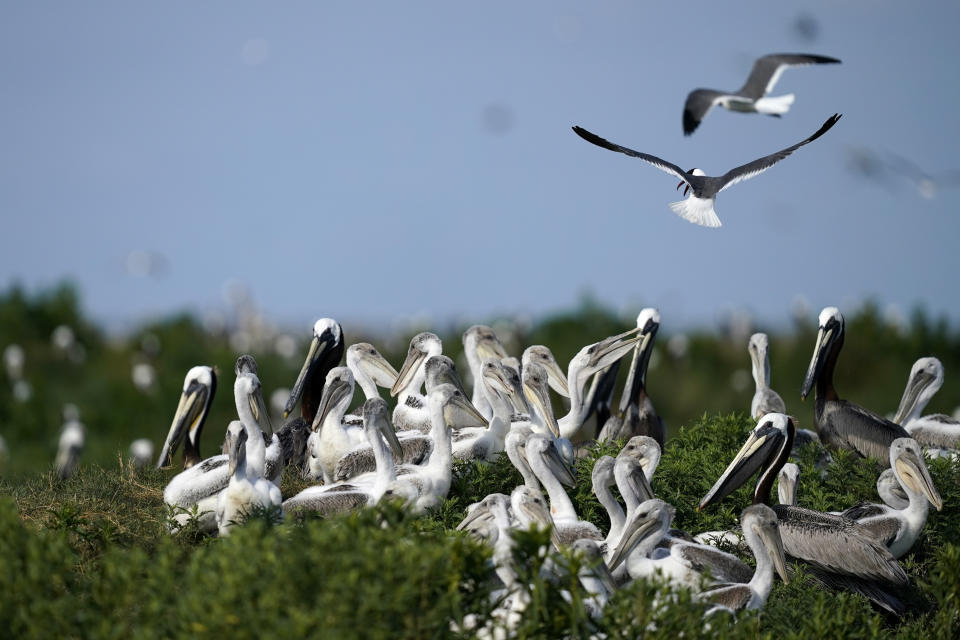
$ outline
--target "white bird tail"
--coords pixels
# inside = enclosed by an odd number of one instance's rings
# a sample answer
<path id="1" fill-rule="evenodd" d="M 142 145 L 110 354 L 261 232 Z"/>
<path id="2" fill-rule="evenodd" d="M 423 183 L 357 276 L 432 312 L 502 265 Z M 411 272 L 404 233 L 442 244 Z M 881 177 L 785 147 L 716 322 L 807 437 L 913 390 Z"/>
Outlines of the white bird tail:
<path id="1" fill-rule="evenodd" d="M 715 228 L 721 226 L 721 222 L 716 214 L 714 210 L 714 198 L 702 199 L 691 195 L 685 200 L 674 202 L 669 204 L 670 208 L 679 216 L 692 223 L 703 226 Z"/>
<path id="2" fill-rule="evenodd" d="M 763 114 L 774 115 L 778 116 L 788 112 L 795 99 L 795 94 L 786 94 L 786 95 L 774 97 L 763 97 L 757 100 L 754 105 L 757 112 Z"/>

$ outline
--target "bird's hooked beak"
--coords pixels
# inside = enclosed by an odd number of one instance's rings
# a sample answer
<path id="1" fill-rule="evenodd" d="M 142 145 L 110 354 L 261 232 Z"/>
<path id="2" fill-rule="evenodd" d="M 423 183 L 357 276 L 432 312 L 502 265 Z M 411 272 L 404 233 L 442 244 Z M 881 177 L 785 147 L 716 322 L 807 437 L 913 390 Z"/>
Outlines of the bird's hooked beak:
<path id="1" fill-rule="evenodd" d="M 452 395 L 444 406 L 443 412 L 445 421 L 448 426 L 456 424 L 460 425 L 465 423 L 472 424 L 488 425 L 488 421 L 483 417 L 465 394 L 459 390 Z"/>
<path id="2" fill-rule="evenodd" d="M 290 415 L 302 395 L 308 373 L 315 364 L 323 360 L 335 347 L 337 343 L 336 337 L 332 331 L 326 330 L 320 336 L 315 335 L 311 341 L 306 358 L 295 382 L 289 398 L 284 409 L 283 416 L 284 420 Z"/>
<path id="3" fill-rule="evenodd" d="M 267 442 L 272 438 L 273 434 L 272 422 L 263 396 L 262 387 L 258 384 L 247 399 L 254 418 L 264 435 Z"/>
<path id="4" fill-rule="evenodd" d="M 353 391 L 353 386 L 347 381 L 339 378 L 330 382 L 325 386 L 318 410 L 312 425 L 312 430 L 316 432 L 320 430 L 328 414 L 335 407 L 348 396 L 352 397 Z"/>
<path id="5" fill-rule="evenodd" d="M 395 385 L 399 375 L 395 368 L 378 352 L 372 351 L 373 352 L 363 354 L 360 360 L 366 370 L 377 385 L 381 387 L 390 388 Z"/>
<path id="6" fill-rule="evenodd" d="M 642 517 L 638 517 L 639 509 L 636 509 L 628 518 L 625 524 L 620 537 L 610 554 L 607 564 L 612 572 L 616 569 L 637 545 L 653 535 L 657 535 L 661 527 L 660 521 L 656 514 L 652 514 Z"/>
<path id="7" fill-rule="evenodd" d="M 394 429 L 390 422 L 385 415 L 379 415 L 374 417 L 375 423 L 375 427 L 380 433 L 389 446 L 394 459 L 398 462 L 402 460 L 403 454 L 403 449 Z"/>
<path id="8" fill-rule="evenodd" d="M 943 501 L 933 482 L 926 465 L 921 458 L 910 451 L 905 451 L 894 460 L 894 466 L 896 471 L 906 487 L 916 493 L 923 494 L 937 510 L 942 511 Z"/>
<path id="9" fill-rule="evenodd" d="M 395 397 L 400 391 L 408 386 L 417 373 L 427 357 L 428 353 L 412 345 L 395 381 L 390 390 L 391 397 Z"/>
<path id="10" fill-rule="evenodd" d="M 248 436 L 246 429 L 241 428 L 236 434 L 231 431 L 227 433 L 226 444 L 228 448 L 229 464 L 229 475 L 233 476 L 238 467 L 244 468 L 246 461 L 246 443 Z"/>
<path id="11" fill-rule="evenodd" d="M 830 350 L 837 337 L 839 324 L 831 321 L 825 325 L 819 327 L 818 333 L 812 357 L 805 376 L 801 391 L 801 399 L 805 399 L 818 378 L 823 365 Z"/>
<path id="12" fill-rule="evenodd" d="M 625 484 L 641 502 L 655 498 L 652 488 L 645 474 L 642 462 L 635 458 L 628 456 L 618 456 L 615 465 L 615 476 L 618 482 L 623 481 Z"/>
<path id="13" fill-rule="evenodd" d="M 912 412 L 918 401 L 923 391 L 936 380 L 936 376 L 930 374 L 929 372 L 921 370 L 917 375 L 911 377 L 906 388 L 895 416 L 891 421 L 897 424 L 902 424 L 903 420 Z"/>
<path id="14" fill-rule="evenodd" d="M 568 381 L 566 375 L 562 370 L 556 360 L 551 358 L 542 362 L 541 364 L 547 372 L 549 384 L 556 392 L 564 397 L 569 398 L 570 394 Z"/>
<path id="15" fill-rule="evenodd" d="M 210 389 L 206 386 L 195 380 L 182 393 L 177 406 L 168 435 L 157 462 L 157 469 L 172 463 L 172 459 L 180 442 L 188 431 L 193 431 L 201 423 L 209 405 Z"/>
<path id="16" fill-rule="evenodd" d="M 755 524 L 752 525 L 753 530 L 762 541 L 777 572 L 785 584 L 789 584 L 790 581 L 786 566 L 785 552 L 782 540 L 777 526 L 758 526 Z"/>
<path id="17" fill-rule="evenodd" d="M 642 337 L 641 328 L 635 327 L 626 332 L 607 338 L 585 348 L 589 356 L 587 364 L 587 368 L 590 374 L 605 368 L 609 365 L 623 357 Z"/>
<path id="18" fill-rule="evenodd" d="M 543 418 L 554 438 L 560 438 L 560 430 L 559 425 L 554 414 L 546 385 L 536 384 L 531 383 L 528 378 L 522 384 L 523 391 L 527 400 L 534 409 L 538 411 Z"/>
<path id="19" fill-rule="evenodd" d="M 697 507 L 697 512 L 722 499 L 741 486 L 758 470 L 772 459 L 775 454 L 779 451 L 785 440 L 781 432 L 766 423 L 751 432 L 750 436 L 723 473 Z"/>

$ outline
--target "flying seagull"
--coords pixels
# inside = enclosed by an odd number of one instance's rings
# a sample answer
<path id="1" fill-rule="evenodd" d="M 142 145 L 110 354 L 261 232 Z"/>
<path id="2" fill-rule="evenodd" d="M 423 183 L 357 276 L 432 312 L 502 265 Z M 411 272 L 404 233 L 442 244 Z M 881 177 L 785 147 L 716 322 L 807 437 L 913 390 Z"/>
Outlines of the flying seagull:
<path id="1" fill-rule="evenodd" d="M 841 63 L 839 59 L 825 56 L 806 54 L 770 54 L 757 59 L 745 84 L 738 90 L 732 93 L 710 89 L 698 88 L 688 94 L 685 104 L 683 116 L 683 128 L 685 136 L 692 134 L 713 107 L 718 104 L 731 111 L 760 113 L 778 117 L 788 111 L 794 100 L 794 94 L 765 98 L 767 93 L 771 91 L 785 69 L 789 67 L 818 64 Z"/>
<path id="2" fill-rule="evenodd" d="M 685 183 L 684 194 L 691 192 L 686 200 L 670 203 L 670 208 L 681 217 L 695 224 L 710 227 L 720 227 L 721 223 L 714 210 L 715 197 L 721 191 L 737 183 L 760 174 L 801 147 L 817 139 L 829 130 L 840 118 L 841 114 L 833 114 L 819 130 L 806 139 L 792 146 L 735 168 L 718 177 L 707 176 L 703 171 L 697 168 L 686 171 L 671 163 L 652 155 L 636 151 L 610 142 L 578 126 L 573 127 L 574 132 L 585 140 L 603 148 L 639 158 L 660 169 L 681 179 L 677 189 Z"/>

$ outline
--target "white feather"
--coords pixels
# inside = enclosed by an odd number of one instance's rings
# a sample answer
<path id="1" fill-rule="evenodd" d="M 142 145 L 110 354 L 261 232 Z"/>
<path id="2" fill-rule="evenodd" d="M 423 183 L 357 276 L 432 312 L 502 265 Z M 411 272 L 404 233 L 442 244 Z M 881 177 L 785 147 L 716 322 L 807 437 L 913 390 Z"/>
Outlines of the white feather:
<path id="1" fill-rule="evenodd" d="M 755 109 L 758 113 L 765 114 L 771 114 L 780 115 L 788 112 L 795 99 L 795 94 L 786 94 L 786 95 L 774 97 L 764 97 L 757 100 L 754 104 Z"/>
<path id="2" fill-rule="evenodd" d="M 685 200 L 674 202 L 669 204 L 670 208 L 679 216 L 692 223 L 703 226 L 715 228 L 721 226 L 721 222 L 714 211 L 714 198 L 707 199 L 699 198 L 692 195 Z"/>

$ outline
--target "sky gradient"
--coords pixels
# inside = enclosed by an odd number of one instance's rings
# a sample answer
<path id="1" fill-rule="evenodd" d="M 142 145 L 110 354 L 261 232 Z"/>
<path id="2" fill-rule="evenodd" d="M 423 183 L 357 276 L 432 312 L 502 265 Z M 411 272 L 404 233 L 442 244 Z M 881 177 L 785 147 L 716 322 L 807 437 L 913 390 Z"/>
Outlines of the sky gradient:
<path id="1" fill-rule="evenodd" d="M 227 283 L 241 283 L 270 318 L 303 324 L 320 315 L 382 324 L 412 315 L 477 322 L 504 313 L 540 314 L 573 306 L 586 291 L 614 309 L 658 305 L 666 326 L 709 323 L 727 309 L 746 309 L 768 323 L 782 322 L 798 293 L 816 310 L 830 303 L 848 308 L 868 296 L 907 310 L 917 304 L 960 320 L 957 189 L 944 186 L 926 199 L 907 178 L 888 171 L 865 178 L 863 160 L 904 157 L 933 174 L 960 167 L 956 159 L 960 4 L 820 1 L 801 9 L 782 3 L 688 3 L 682 11 L 663 2 L 316 3 L 5 3 L 0 10 L 0 205 L 6 225 L 0 237 L 0 286 L 19 281 L 32 288 L 69 278 L 78 284 L 91 315 L 113 326 L 172 311 L 221 309 Z M 763 175 L 721 193 L 715 209 L 725 226 L 710 230 L 686 223 L 669 211 L 676 181 L 647 164 L 591 146 L 570 132 L 575 124 L 624 145 L 715 175 L 810 136 L 835 111 L 845 115 L 831 131 Z M 843 64 L 787 70 L 772 94 L 796 93 L 793 109 L 781 119 L 714 110 L 691 138 L 682 136 L 681 113 L 686 93 L 697 86 L 736 90 L 745 79 L 754 58 L 769 52 L 810 52 L 842 58 Z M 801 16 L 819 26 L 814 38 L 795 27 Z"/>

